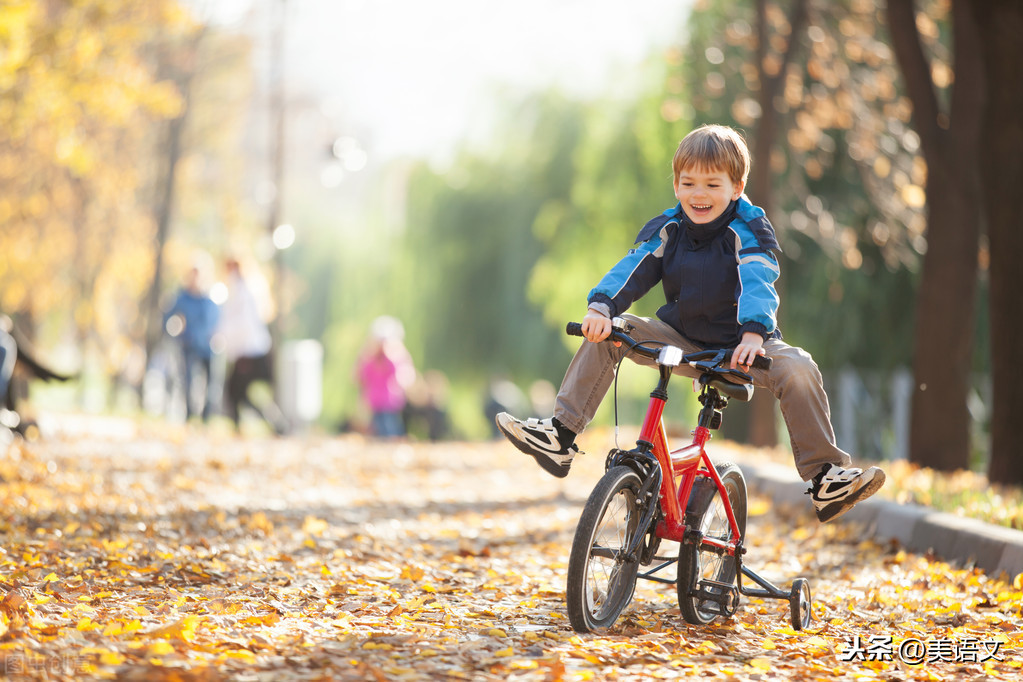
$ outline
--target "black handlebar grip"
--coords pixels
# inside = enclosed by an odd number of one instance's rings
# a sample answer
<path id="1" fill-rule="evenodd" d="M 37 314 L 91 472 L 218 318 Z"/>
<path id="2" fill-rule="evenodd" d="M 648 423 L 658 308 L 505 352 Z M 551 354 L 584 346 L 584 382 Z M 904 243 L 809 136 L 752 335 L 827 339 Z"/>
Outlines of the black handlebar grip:
<path id="1" fill-rule="evenodd" d="M 575 322 L 568 322 L 566 328 L 566 333 L 569 335 L 582 337 L 583 333 L 581 327 L 581 323 Z"/>
<path id="2" fill-rule="evenodd" d="M 769 370 L 773 363 L 772 358 L 765 356 L 756 355 L 752 363 L 751 367 L 758 369 Z"/>

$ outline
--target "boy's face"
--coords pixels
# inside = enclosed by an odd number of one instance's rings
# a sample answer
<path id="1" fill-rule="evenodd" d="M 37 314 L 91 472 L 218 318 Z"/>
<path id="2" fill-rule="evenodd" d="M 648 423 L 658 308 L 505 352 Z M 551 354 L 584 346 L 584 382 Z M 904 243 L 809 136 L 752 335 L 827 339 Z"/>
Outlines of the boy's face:
<path id="1" fill-rule="evenodd" d="M 733 182 L 727 172 L 707 169 L 689 168 L 682 170 L 674 184 L 675 194 L 687 216 L 696 224 L 706 224 L 721 216 L 731 201 L 738 199 L 742 193 L 744 184 Z"/>

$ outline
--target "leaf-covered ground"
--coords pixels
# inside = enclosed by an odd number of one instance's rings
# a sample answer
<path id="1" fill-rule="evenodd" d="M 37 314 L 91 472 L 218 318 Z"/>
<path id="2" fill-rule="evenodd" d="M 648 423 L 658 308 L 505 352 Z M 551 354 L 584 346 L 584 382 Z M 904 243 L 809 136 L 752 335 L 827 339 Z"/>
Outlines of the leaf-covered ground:
<path id="1" fill-rule="evenodd" d="M 352 438 L 244 439 L 128 423 L 83 421 L 34 443 L 14 442 L 0 457 L 0 675 L 13 679 L 236 680 L 647 680 L 696 675 L 706 679 L 1019 680 L 1023 626 L 1021 585 L 858 540 L 855 526 L 822 526 L 801 512 L 772 510 L 762 499 L 751 499 L 749 566 L 782 583 L 802 574 L 812 582 L 815 622 L 804 632 L 790 630 L 787 602 L 745 599 L 736 617 L 701 628 L 683 623 L 672 587 L 643 582 L 612 635 L 580 636 L 569 627 L 563 606 L 567 553 L 581 505 L 603 469 L 602 455 L 587 454 L 566 480 L 553 479 L 505 443 L 447 444 L 376 443 Z M 607 448 L 598 433 L 583 445 L 595 453 Z"/>

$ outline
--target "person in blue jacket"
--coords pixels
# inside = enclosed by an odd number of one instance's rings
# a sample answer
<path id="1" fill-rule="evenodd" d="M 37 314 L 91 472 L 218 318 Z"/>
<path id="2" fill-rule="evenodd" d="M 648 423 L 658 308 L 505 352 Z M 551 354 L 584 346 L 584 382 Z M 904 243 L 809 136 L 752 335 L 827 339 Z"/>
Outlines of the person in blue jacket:
<path id="1" fill-rule="evenodd" d="M 621 316 L 634 326 L 637 339 L 677 346 L 687 353 L 704 348 L 734 348 L 732 368 L 742 365 L 758 385 L 777 396 L 790 436 L 796 469 L 809 486 L 818 519 L 827 523 L 881 488 L 886 476 L 878 467 L 850 468 L 851 457 L 836 446 L 829 407 L 819 370 L 808 353 L 783 341 L 777 325 L 778 296 L 774 285 L 780 274 L 776 252 L 781 251 L 773 229 L 762 209 L 751 204 L 743 192 L 750 168 L 750 156 L 745 141 L 736 129 L 708 124 L 689 133 L 678 146 L 673 161 L 675 206 L 649 221 L 638 234 L 635 246 L 590 291 L 582 329 L 586 339 L 570 363 L 560 389 L 552 418 L 520 420 L 505 412 L 496 416 L 497 427 L 517 448 L 533 457 L 548 473 L 564 478 L 578 449 L 574 439 L 589 424 L 613 380 L 616 366 L 626 350 L 607 341 L 613 317 Z M 666 300 L 653 319 L 627 314 L 626 310 L 659 282 Z M 772 358 L 771 370 L 749 368 L 756 354 Z"/>
<path id="2" fill-rule="evenodd" d="M 202 273 L 199 265 L 193 265 L 187 273 L 185 280 L 172 305 L 164 314 L 164 329 L 178 340 L 182 355 L 182 374 L 187 420 L 199 414 L 203 422 L 207 422 L 213 410 L 217 388 L 212 371 L 213 350 L 211 342 L 219 320 L 219 308 L 202 285 Z M 195 407 L 196 397 L 192 393 L 200 380 L 204 382 L 200 408 Z"/>

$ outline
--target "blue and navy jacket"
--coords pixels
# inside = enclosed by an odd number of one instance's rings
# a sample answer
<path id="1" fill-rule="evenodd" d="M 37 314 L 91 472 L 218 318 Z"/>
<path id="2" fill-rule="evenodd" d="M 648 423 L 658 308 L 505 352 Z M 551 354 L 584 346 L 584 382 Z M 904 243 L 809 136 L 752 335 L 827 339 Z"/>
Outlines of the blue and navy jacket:
<path id="1" fill-rule="evenodd" d="M 179 292 L 172 306 L 164 315 L 164 327 L 172 316 L 179 315 L 183 318 L 184 326 L 179 338 L 183 346 L 188 350 L 196 353 L 202 357 L 212 357 L 213 353 L 211 341 L 219 320 L 220 312 L 219 306 L 211 300 L 208 295 L 194 293 L 183 287 Z"/>
<path id="2" fill-rule="evenodd" d="M 608 305 L 611 317 L 619 315 L 660 281 L 667 301 L 657 312 L 658 317 L 688 339 L 707 348 L 725 348 L 737 346 L 744 332 L 755 332 L 766 338 L 781 338 L 777 325 L 778 296 L 774 285 L 780 273 L 775 252 L 781 252 L 774 231 L 761 208 L 752 205 L 744 195 L 735 204 L 731 222 L 708 228 L 689 222 L 678 205 L 649 221 L 638 234 L 635 247 L 610 270 L 589 294 L 588 302 Z"/>

